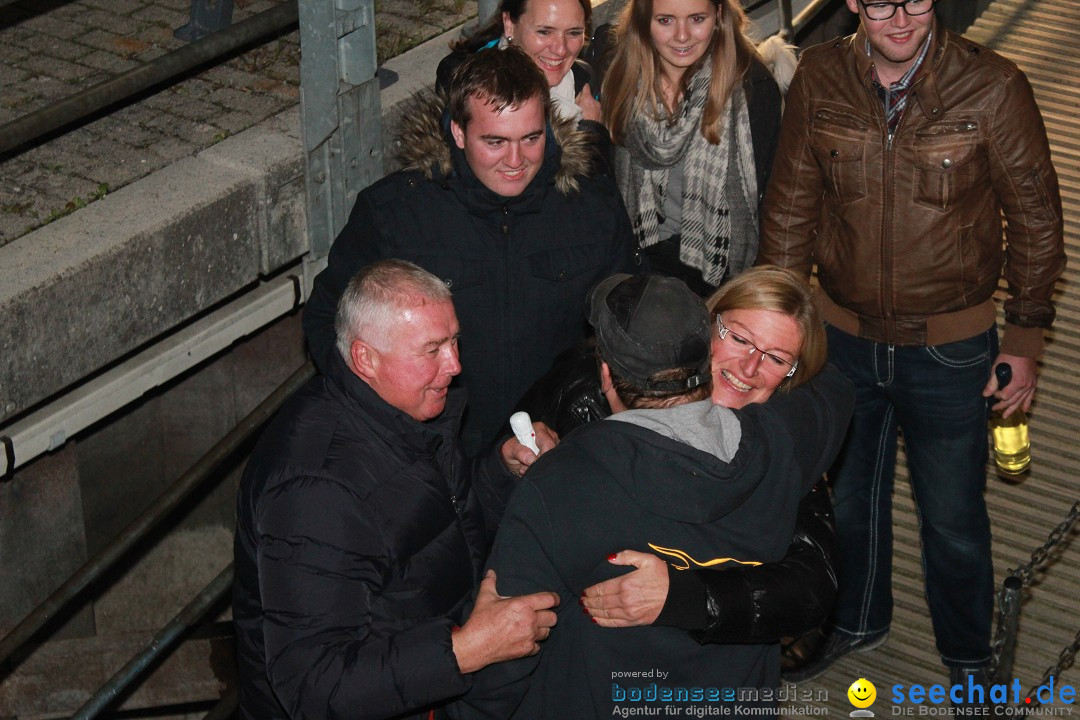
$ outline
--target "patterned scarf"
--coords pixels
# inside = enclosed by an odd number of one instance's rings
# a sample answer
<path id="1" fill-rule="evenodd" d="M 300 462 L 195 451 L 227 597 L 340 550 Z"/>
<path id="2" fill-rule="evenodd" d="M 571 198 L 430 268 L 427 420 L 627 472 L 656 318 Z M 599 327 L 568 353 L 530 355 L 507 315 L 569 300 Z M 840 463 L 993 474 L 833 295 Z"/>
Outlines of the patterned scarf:
<path id="1" fill-rule="evenodd" d="M 616 148 L 615 173 L 640 247 L 648 247 L 659 242 L 659 217 L 662 212 L 671 168 L 682 161 L 684 172 L 679 258 L 686 265 L 700 270 L 705 281 L 718 286 L 729 269 L 732 276 L 749 267 L 755 258 L 758 243 L 757 184 L 747 103 L 741 84 L 736 85 L 723 113 L 724 121 L 719 144 L 710 145 L 699 130 L 711 78 L 711 69 L 707 63 L 694 75 L 672 123 L 643 116 L 635 118 L 628 129 L 625 145 Z"/>

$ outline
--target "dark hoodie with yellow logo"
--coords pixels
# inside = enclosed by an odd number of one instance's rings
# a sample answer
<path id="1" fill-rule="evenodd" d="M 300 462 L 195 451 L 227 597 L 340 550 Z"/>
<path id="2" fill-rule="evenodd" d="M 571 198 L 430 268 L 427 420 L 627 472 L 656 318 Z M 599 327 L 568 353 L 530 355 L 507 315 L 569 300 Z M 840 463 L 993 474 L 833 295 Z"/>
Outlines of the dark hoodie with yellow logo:
<path id="1" fill-rule="evenodd" d="M 608 718 L 626 708 L 681 707 L 684 716 L 691 706 L 774 706 L 779 679 L 779 645 L 701 645 L 680 629 L 656 626 L 616 629 L 599 628 L 579 607 L 578 596 L 590 585 L 633 569 L 609 564 L 606 557 L 625 548 L 656 553 L 678 568 L 693 568 L 776 561 L 783 557 L 792 535 L 798 503 L 828 467 L 840 447 L 854 403 L 850 383 L 831 366 L 810 383 L 789 393 L 777 393 L 766 403 L 734 411 L 704 401 L 661 410 L 633 410 L 578 428 L 532 466 L 509 503 L 488 565 L 497 571 L 499 594 L 507 596 L 552 589 L 561 595 L 557 626 L 536 656 L 488 667 L 474 676 L 473 689 L 451 711 L 458 718 Z"/>

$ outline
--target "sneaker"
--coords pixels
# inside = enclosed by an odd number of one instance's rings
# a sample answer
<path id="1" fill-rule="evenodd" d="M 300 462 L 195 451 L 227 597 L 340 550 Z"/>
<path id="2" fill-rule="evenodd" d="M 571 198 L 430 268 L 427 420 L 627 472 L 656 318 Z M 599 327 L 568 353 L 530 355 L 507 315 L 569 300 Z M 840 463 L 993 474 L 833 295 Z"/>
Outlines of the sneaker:
<path id="1" fill-rule="evenodd" d="M 854 636 L 844 633 L 834 632 L 828 635 L 825 641 L 809 659 L 801 667 L 782 672 L 782 680 L 797 683 L 815 678 L 823 674 L 841 658 L 854 652 L 866 652 L 877 648 L 884 644 L 888 637 L 888 630 L 877 635 L 865 636 Z"/>

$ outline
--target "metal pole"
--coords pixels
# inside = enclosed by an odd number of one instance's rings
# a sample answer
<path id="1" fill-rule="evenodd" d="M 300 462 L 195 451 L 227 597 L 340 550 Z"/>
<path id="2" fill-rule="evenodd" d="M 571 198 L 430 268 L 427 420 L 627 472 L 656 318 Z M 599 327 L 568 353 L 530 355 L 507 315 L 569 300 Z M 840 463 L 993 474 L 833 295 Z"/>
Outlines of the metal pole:
<path id="1" fill-rule="evenodd" d="M 211 606 L 227 593 L 233 581 L 234 568 L 231 562 L 227 567 L 171 620 L 160 632 L 73 715 L 71 720 L 91 720 L 112 703 L 121 692 L 134 682 L 151 663 L 171 647 L 181 635 L 202 617 Z"/>
<path id="2" fill-rule="evenodd" d="M 109 80 L 95 85 L 37 111 L 19 118 L 0 127 L 0 155 L 127 98 L 136 93 L 163 82 L 260 38 L 296 24 L 298 15 L 296 0 L 287 0 L 273 8 L 239 22 L 226 29 L 173 51 Z"/>
<path id="3" fill-rule="evenodd" d="M 997 632 L 1003 635 L 1003 642 L 997 666 L 990 684 L 1005 683 L 1011 678 L 1014 661 L 1023 582 L 1019 577 L 1011 576 L 1004 579 L 1001 600 L 1001 614 L 1000 619 L 1001 627 Z"/>
<path id="4" fill-rule="evenodd" d="M 830 0 L 812 0 L 791 22 L 792 34 L 788 38 L 789 42 L 793 42 L 796 35 L 820 12 L 829 4 Z M 790 9 L 790 0 L 785 0 L 788 4 Z"/>
<path id="5" fill-rule="evenodd" d="M 792 19 L 792 11 L 791 0 L 778 0 L 778 10 L 780 17 L 780 34 L 789 42 L 793 42 L 795 35 Z"/>
<path id="6" fill-rule="evenodd" d="M 498 0 L 477 0 L 478 11 L 477 18 L 478 27 L 483 27 L 495 14 L 499 4 Z"/>
<path id="7" fill-rule="evenodd" d="M 10 657 L 74 597 L 105 572 L 125 553 L 147 534 L 161 523 L 167 515 L 191 494 L 216 468 L 261 427 L 296 390 L 316 373 L 310 360 L 303 365 L 198 461 L 104 548 L 88 561 L 0 641 L 0 667 Z"/>

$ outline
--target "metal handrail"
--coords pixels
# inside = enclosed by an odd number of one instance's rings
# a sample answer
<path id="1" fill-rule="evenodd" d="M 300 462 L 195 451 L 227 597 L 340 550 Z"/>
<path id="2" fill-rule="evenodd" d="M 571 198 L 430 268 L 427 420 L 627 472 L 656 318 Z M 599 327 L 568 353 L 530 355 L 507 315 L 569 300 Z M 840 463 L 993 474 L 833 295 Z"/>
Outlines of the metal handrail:
<path id="1" fill-rule="evenodd" d="M 143 538 L 160 525 L 173 510 L 196 490 L 209 477 L 212 472 L 258 431 L 290 396 L 315 374 L 314 366 L 309 360 L 295 372 L 216 444 L 105 547 L 89 560 L 55 591 L 32 611 L 0 641 L 0 668 L 51 619 L 91 583 L 107 571 Z"/>
<path id="2" fill-rule="evenodd" d="M 130 660 L 73 715 L 71 720 L 92 720 L 104 710 L 149 667 L 152 662 L 164 653 L 212 607 L 229 592 L 234 578 L 234 567 L 232 562 L 190 602 L 138 653 Z"/>
<path id="3" fill-rule="evenodd" d="M 789 39 L 793 39 L 833 0 L 812 0 L 798 15 L 793 18 L 791 25 Z"/>
<path id="4" fill-rule="evenodd" d="M 133 96 L 137 93 L 177 77 L 186 72 L 264 37 L 284 30 L 296 24 L 298 17 L 297 0 L 285 0 L 281 4 L 161 56 L 106 81 L 99 83 L 33 112 L 0 126 L 0 154 L 21 147 L 56 130 Z"/>

